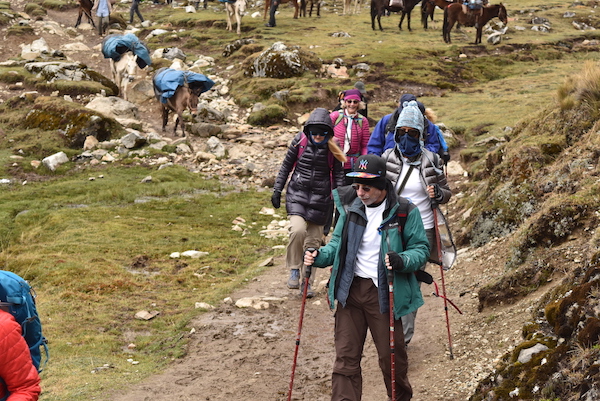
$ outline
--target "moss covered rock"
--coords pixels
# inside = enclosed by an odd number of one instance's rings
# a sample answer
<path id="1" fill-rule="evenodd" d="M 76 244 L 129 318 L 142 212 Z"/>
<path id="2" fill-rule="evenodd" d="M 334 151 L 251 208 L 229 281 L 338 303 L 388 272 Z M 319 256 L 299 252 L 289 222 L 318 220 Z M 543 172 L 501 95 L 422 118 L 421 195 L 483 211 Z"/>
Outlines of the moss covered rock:
<path id="1" fill-rule="evenodd" d="M 31 111 L 26 116 L 22 124 L 23 128 L 36 128 L 46 130 L 57 130 L 62 138 L 64 138 L 66 145 L 72 148 L 81 148 L 87 136 L 94 136 L 100 141 L 105 141 L 110 139 L 112 134 L 121 134 L 123 131 L 122 127 L 113 119 L 105 117 L 101 114 L 75 103 L 66 101 L 58 98 L 44 97 L 40 97 L 35 100 Z"/>
<path id="2" fill-rule="evenodd" d="M 322 63 L 320 59 L 312 52 L 307 52 L 297 47 L 287 47 L 283 42 L 276 42 L 268 49 L 262 52 L 257 56 L 251 56 L 245 60 L 245 64 L 244 71 L 246 76 L 273 78 L 286 78 L 297 77 L 303 75 L 305 71 L 319 69 Z"/>
<path id="3" fill-rule="evenodd" d="M 113 81 L 95 71 L 88 69 L 86 65 L 76 62 L 47 61 L 49 62 L 33 62 L 25 64 L 25 69 L 44 81 L 38 85 L 45 89 L 54 90 L 59 89 L 58 81 L 68 81 L 77 82 L 77 85 L 62 85 L 62 89 L 71 88 L 68 94 L 97 93 L 103 89 L 110 95 L 116 95 L 119 91 Z"/>
<path id="4" fill-rule="evenodd" d="M 266 126 L 274 124 L 279 123 L 286 117 L 286 110 L 282 106 L 278 105 L 269 105 L 264 108 L 251 114 L 248 118 L 248 123 L 252 125 L 262 126 Z"/>

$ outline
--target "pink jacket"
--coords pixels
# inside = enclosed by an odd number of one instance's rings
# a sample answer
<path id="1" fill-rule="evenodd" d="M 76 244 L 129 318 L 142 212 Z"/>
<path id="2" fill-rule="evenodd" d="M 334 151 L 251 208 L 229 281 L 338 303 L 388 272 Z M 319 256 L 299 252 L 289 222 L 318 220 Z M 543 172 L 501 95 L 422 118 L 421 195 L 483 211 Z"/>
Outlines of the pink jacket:
<path id="1" fill-rule="evenodd" d="M 348 161 L 343 165 L 344 169 L 352 169 L 354 162 L 359 156 L 367 154 L 367 146 L 370 136 L 368 119 L 358 113 L 352 122 L 350 148 L 346 155 L 348 157 Z M 340 114 L 343 110 L 335 111 L 330 114 L 331 119 L 334 126 L 334 136 L 339 142 L 340 148 L 344 149 L 345 140 L 348 121 L 348 117 L 344 115 L 336 126 L 336 122 Z"/>
<path id="2" fill-rule="evenodd" d="M 6 396 L 7 388 L 10 394 L 7 401 L 37 401 L 41 391 L 40 384 L 40 378 L 36 369 L 32 362 L 28 346 L 21 334 L 21 327 L 10 313 L 0 310 L 0 377 L 4 383 L 0 382 L 0 399 Z"/>

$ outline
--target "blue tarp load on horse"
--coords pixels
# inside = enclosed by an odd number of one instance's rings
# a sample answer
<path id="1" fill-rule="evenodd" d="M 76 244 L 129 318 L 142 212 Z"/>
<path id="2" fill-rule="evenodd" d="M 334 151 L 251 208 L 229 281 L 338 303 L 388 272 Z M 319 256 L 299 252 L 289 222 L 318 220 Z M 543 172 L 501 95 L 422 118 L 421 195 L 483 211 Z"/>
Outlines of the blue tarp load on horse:
<path id="1" fill-rule="evenodd" d="M 124 35 L 114 34 L 107 36 L 102 43 L 102 52 L 105 58 L 112 58 L 115 62 L 120 60 L 122 55 L 128 51 L 130 51 L 137 56 L 136 62 L 139 68 L 144 68 L 152 63 L 148 47 L 142 42 L 133 33 L 129 33 Z"/>
<path id="2" fill-rule="evenodd" d="M 163 67 L 157 71 L 153 79 L 154 89 L 156 97 L 163 103 L 167 103 L 167 99 L 173 96 L 176 90 L 181 86 L 187 85 L 190 89 L 198 95 L 211 89 L 215 83 L 209 78 L 202 74 L 189 71 L 184 71 Z"/>

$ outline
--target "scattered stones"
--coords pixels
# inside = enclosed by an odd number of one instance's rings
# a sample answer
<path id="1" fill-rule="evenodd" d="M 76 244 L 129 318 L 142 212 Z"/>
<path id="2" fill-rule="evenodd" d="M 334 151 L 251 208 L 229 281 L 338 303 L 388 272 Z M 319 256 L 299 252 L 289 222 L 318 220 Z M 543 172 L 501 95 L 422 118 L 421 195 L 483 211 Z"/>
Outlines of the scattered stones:
<path id="1" fill-rule="evenodd" d="M 47 168 L 52 171 L 55 171 L 57 167 L 61 165 L 62 164 L 67 163 L 69 160 L 67 156 L 64 152 L 59 152 L 57 153 L 47 157 L 42 160 L 42 164 Z"/>
<path id="2" fill-rule="evenodd" d="M 137 319 L 142 320 L 150 320 L 159 315 L 161 313 L 157 311 L 149 311 L 143 310 L 138 312 L 133 316 Z"/>

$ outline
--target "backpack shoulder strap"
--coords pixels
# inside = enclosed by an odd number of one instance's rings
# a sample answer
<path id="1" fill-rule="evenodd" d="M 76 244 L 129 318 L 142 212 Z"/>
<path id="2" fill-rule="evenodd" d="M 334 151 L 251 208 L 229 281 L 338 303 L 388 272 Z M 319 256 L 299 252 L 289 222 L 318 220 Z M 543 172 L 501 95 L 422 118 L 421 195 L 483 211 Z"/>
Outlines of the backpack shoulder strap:
<path id="1" fill-rule="evenodd" d="M 296 146 L 297 150 L 297 160 L 299 160 L 304 152 L 308 143 L 308 138 L 305 133 L 302 133 L 300 141 L 298 142 Z"/>
<path id="2" fill-rule="evenodd" d="M 334 127 L 338 125 L 343 119 L 345 114 L 338 112 L 337 116 L 334 122 Z M 357 120 L 359 127 L 362 128 L 363 124 L 363 119 L 364 117 L 362 115 L 358 114 L 358 116 L 354 119 Z"/>
<path id="3" fill-rule="evenodd" d="M 403 250 L 406 250 L 406 243 L 404 237 L 404 230 L 407 218 L 409 211 L 410 202 L 406 199 L 400 196 L 398 199 L 399 208 L 395 211 L 398 219 L 398 230 L 400 235 L 401 241 L 402 239 Z"/>
<path id="4" fill-rule="evenodd" d="M 344 116 L 344 114 L 337 111 L 337 115 L 334 122 L 334 127 L 338 125 L 342 120 Z"/>

